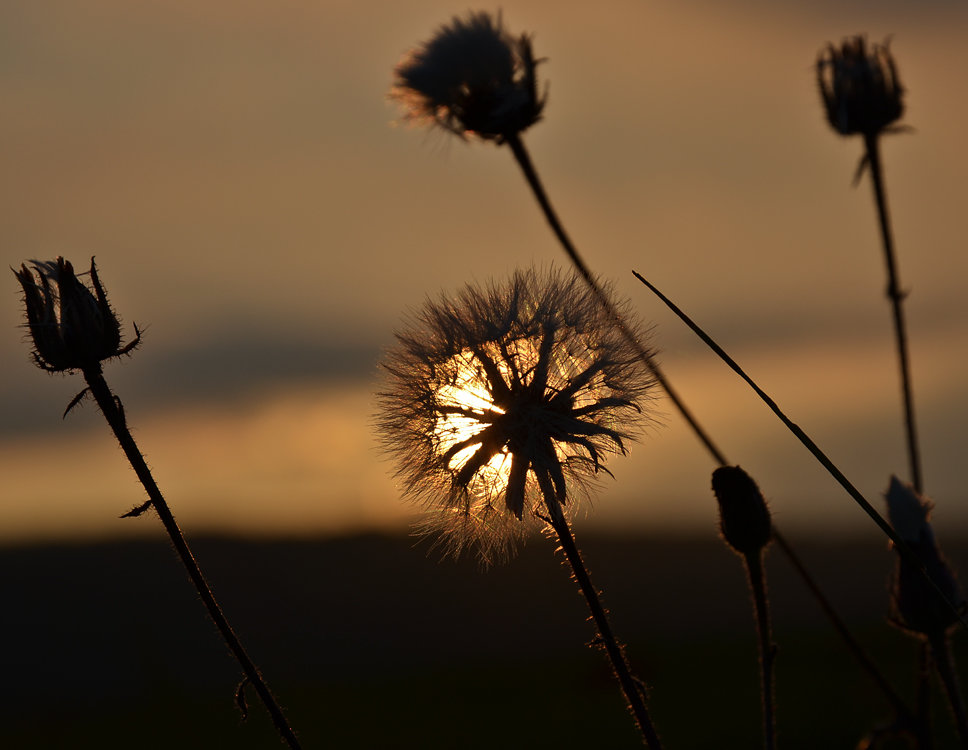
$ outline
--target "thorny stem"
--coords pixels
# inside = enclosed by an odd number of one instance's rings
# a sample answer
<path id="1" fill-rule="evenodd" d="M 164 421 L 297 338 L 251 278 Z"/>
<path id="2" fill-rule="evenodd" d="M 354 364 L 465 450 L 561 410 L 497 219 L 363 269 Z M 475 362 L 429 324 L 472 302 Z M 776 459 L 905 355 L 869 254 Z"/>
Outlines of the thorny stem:
<path id="1" fill-rule="evenodd" d="M 718 356 L 753 389 L 759 397 L 864 511 L 894 544 L 903 561 L 919 572 L 938 596 L 955 615 L 964 627 L 968 630 L 968 622 L 965 617 L 950 601 L 927 572 L 924 563 L 832 461 L 807 434 L 784 413 L 779 407 L 705 331 L 652 284 L 634 270 L 634 275 L 662 301 L 673 312 Z"/>
<path id="2" fill-rule="evenodd" d="M 961 743 L 963 748 L 968 748 L 968 718 L 957 674 L 954 668 L 954 662 L 949 638 L 946 634 L 942 633 L 930 638 L 930 645 L 935 667 L 941 680 L 947 700 L 955 722 Z"/>
<path id="3" fill-rule="evenodd" d="M 878 134 L 867 134 L 864 138 L 866 150 L 866 159 L 871 171 L 874 195 L 885 256 L 888 279 L 886 294 L 891 302 L 901 378 L 906 435 L 912 483 L 917 493 L 922 493 L 922 473 L 914 410 L 907 336 L 903 308 L 903 300 L 906 295 L 899 288 L 896 258 L 883 178 Z"/>
<path id="4" fill-rule="evenodd" d="M 639 356 L 700 440 L 720 466 L 727 463 L 723 454 L 718 448 L 667 381 L 653 357 L 649 354 L 609 300 L 580 256 L 563 227 L 547 195 L 539 176 L 519 135 L 513 134 L 506 137 L 506 141 L 523 173 L 551 229 L 574 265 L 609 315 L 616 323 L 623 335 L 635 349 Z"/>
<path id="5" fill-rule="evenodd" d="M 775 750 L 776 746 L 775 712 L 774 705 L 774 664 L 776 647 L 772 640 L 770 617 L 763 563 L 763 550 L 754 553 L 748 553 L 743 555 L 754 602 L 759 646 L 761 674 L 762 712 L 764 735 L 764 746 L 766 750 Z"/>
<path id="6" fill-rule="evenodd" d="M 591 580 L 559 503 L 552 493 L 545 491 L 545 503 L 549 513 L 549 521 L 556 533 L 562 550 L 572 569 L 574 577 L 589 607 L 603 645 L 645 741 L 650 750 L 662 750 L 661 742 L 651 721 L 645 704 L 644 687 L 631 673 L 623 651 L 616 640 L 598 594 Z"/>
<path id="7" fill-rule="evenodd" d="M 84 369 L 84 377 L 99 407 L 112 429 L 131 465 L 148 494 L 151 506 L 155 509 L 209 614 L 232 653 L 241 666 L 246 678 L 255 688 L 260 698 L 268 710 L 279 733 L 293 750 L 298 750 L 300 745 L 286 718 L 255 665 L 251 660 L 223 614 L 192 553 L 185 538 L 176 522 L 127 426 L 120 404 L 109 388 L 99 366 Z"/>

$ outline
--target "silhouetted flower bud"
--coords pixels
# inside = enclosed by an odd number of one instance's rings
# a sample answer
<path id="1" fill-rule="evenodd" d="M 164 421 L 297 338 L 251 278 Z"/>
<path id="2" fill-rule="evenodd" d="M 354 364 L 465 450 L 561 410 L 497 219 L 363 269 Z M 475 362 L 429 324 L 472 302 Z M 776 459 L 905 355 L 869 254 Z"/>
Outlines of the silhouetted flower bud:
<path id="1" fill-rule="evenodd" d="M 723 466 L 716 469 L 712 476 L 712 487 L 720 508 L 721 532 L 726 543 L 737 552 L 743 555 L 758 555 L 770 540 L 772 531 L 770 514 L 765 500 L 755 481 L 740 467 Z"/>
<path id="2" fill-rule="evenodd" d="M 860 134 L 871 135 L 879 133 L 901 117 L 905 108 L 902 101 L 903 88 L 898 78 L 896 67 L 887 44 L 868 44 L 864 36 L 855 36 L 844 40 L 839 48 L 830 43 L 818 57 L 816 68 L 819 87 L 828 120 L 833 128 L 842 135 Z"/>
<path id="3" fill-rule="evenodd" d="M 54 261 L 33 261 L 33 270 L 24 265 L 15 274 L 23 289 L 29 330 L 34 346 L 33 358 L 38 366 L 48 371 L 57 372 L 96 367 L 100 361 L 129 352 L 139 342 L 140 336 L 121 349 L 120 323 L 111 308 L 97 274 L 93 258 L 89 272 L 91 288 L 79 281 L 70 262 L 59 257 Z"/>
<path id="4" fill-rule="evenodd" d="M 965 606 L 954 572 L 948 564 L 937 545 L 928 517 L 933 506 L 930 501 L 918 495 L 913 488 L 892 476 L 886 497 L 890 522 L 900 537 L 925 564 L 926 571 L 948 601 L 960 612 Z M 898 557 L 891 590 L 891 620 L 899 627 L 913 633 L 930 637 L 941 636 L 958 621 L 957 616 L 919 571 Z"/>
<path id="5" fill-rule="evenodd" d="M 538 96 L 535 72 L 538 61 L 534 60 L 529 35 L 513 37 L 504 29 L 499 15 L 495 18 L 485 12 L 469 13 L 465 20 L 455 16 L 449 25 L 442 26 L 430 41 L 409 53 L 395 69 L 396 80 L 389 95 L 404 106 L 410 119 L 435 123 L 461 136 L 469 134 L 500 142 L 510 135 L 522 132 L 540 119 L 545 100 Z"/>

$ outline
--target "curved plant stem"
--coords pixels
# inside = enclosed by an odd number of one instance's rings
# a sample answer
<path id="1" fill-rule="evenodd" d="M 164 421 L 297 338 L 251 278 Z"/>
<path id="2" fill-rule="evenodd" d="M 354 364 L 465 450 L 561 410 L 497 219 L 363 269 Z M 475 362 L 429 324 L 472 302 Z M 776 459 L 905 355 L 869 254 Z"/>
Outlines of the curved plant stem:
<path id="1" fill-rule="evenodd" d="M 762 712 L 764 735 L 764 746 L 766 750 L 775 750 L 776 746 L 774 695 L 774 673 L 775 645 L 772 640 L 772 635 L 769 608 L 763 564 L 763 553 L 761 549 L 758 553 L 748 553 L 743 556 L 754 601 L 760 655 L 761 677 Z"/>
<path id="2" fill-rule="evenodd" d="M 943 633 L 929 639 L 934 663 L 941 681 L 958 733 L 963 748 L 968 748 L 968 716 L 955 667 L 949 637 Z"/>
<path id="3" fill-rule="evenodd" d="M 599 640 L 605 649 L 629 706 L 635 718 L 644 739 L 650 750 L 662 750 L 661 742 L 652 723 L 646 706 L 643 685 L 631 673 L 622 648 L 618 643 L 613 633 L 605 611 L 575 542 L 574 538 L 559 503 L 554 496 L 554 490 L 539 479 L 549 514 L 549 523 L 555 531 L 563 552 L 572 569 L 574 577 L 587 603 L 599 634 Z"/>
<path id="4" fill-rule="evenodd" d="M 844 489 L 894 544 L 902 559 L 920 573 L 937 595 L 956 616 L 963 626 L 968 630 L 968 622 L 965 617 L 942 592 L 935 581 L 929 576 L 922 560 L 899 535 L 811 438 L 781 410 L 778 406 L 706 332 L 652 284 L 634 270 L 634 275 L 662 301 L 673 312 L 715 353 L 738 375 L 745 381 L 780 420 L 814 456 L 817 460 Z"/>
<path id="5" fill-rule="evenodd" d="M 518 135 L 510 135 L 506 140 L 551 229 L 575 267 L 629 342 L 697 436 L 719 465 L 726 465 L 725 457 L 665 378 L 658 365 L 614 307 L 580 256 L 563 227 L 551 203 L 523 142 Z"/>
<path id="6" fill-rule="evenodd" d="M 93 396 L 150 499 L 150 506 L 155 509 L 210 616 L 234 656 L 241 666 L 246 678 L 255 688 L 260 698 L 269 712 L 276 727 L 281 736 L 293 750 L 297 750 L 300 746 L 293 731 L 254 663 L 250 659 L 222 612 L 169 508 L 128 428 L 119 400 L 114 396 L 106 382 L 99 367 L 84 369 L 84 377 Z"/>
<path id="7" fill-rule="evenodd" d="M 903 306 L 904 293 L 900 291 L 893 237 L 888 210 L 877 134 L 869 134 L 864 137 L 866 152 L 866 160 L 872 175 L 873 188 L 885 258 L 888 280 L 886 293 L 892 305 L 893 318 L 901 379 L 907 445 L 912 483 L 919 495 L 923 488 L 920 454 L 915 419 L 908 346 Z"/>

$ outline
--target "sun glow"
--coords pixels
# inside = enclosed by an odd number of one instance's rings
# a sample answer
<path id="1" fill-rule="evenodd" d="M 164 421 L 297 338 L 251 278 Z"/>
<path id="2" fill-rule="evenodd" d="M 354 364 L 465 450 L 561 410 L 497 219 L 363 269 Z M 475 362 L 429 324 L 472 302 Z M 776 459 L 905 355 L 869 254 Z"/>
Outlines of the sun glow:
<path id="1" fill-rule="evenodd" d="M 506 412 L 496 405 L 488 387 L 488 379 L 474 353 L 468 350 L 452 358 L 448 365 L 435 395 L 439 406 L 439 416 L 435 430 L 441 452 L 445 453 L 455 446 L 483 432 L 494 418 Z M 506 447 L 494 456 L 478 471 L 478 480 L 484 488 L 499 490 L 506 485 L 510 474 L 511 458 Z M 481 441 L 469 445 L 452 456 L 448 464 L 450 471 L 459 471 L 482 445 Z M 501 372 L 503 378 L 507 372 Z"/>

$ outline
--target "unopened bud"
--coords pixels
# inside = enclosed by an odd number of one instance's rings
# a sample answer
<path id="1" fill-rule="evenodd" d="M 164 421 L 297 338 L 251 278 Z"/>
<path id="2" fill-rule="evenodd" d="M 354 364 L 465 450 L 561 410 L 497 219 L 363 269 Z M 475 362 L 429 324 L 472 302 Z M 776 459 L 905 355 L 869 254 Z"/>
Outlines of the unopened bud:
<path id="1" fill-rule="evenodd" d="M 772 531 L 770 514 L 765 500 L 755 481 L 740 467 L 723 466 L 716 469 L 712 476 L 712 487 L 720 508 L 721 532 L 726 543 L 737 552 L 746 556 L 759 554 L 770 540 Z"/>
<path id="2" fill-rule="evenodd" d="M 140 336 L 123 348 L 121 344 L 120 322 L 111 308 L 97 274 L 93 258 L 89 274 L 91 282 L 90 287 L 79 281 L 70 262 L 58 257 L 55 261 L 33 262 L 33 270 L 24 265 L 15 274 L 23 289 L 29 330 L 34 346 L 33 358 L 40 368 L 53 372 L 58 372 L 95 367 L 99 362 L 128 352 L 138 344 Z"/>
<path id="3" fill-rule="evenodd" d="M 928 637 L 939 637 L 959 621 L 956 612 L 964 611 L 965 606 L 955 574 L 939 549 L 928 517 L 933 506 L 930 501 L 922 497 L 910 486 L 892 476 L 886 496 L 889 519 L 896 532 L 925 565 L 925 572 L 936 585 L 938 590 L 928 582 L 922 572 L 906 561 L 898 558 L 891 588 L 891 620 L 904 630 Z M 940 597 L 938 591 L 943 595 L 947 602 Z"/>

